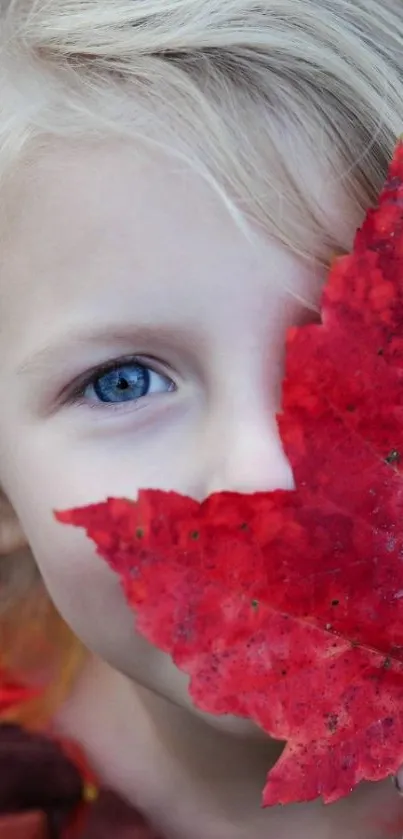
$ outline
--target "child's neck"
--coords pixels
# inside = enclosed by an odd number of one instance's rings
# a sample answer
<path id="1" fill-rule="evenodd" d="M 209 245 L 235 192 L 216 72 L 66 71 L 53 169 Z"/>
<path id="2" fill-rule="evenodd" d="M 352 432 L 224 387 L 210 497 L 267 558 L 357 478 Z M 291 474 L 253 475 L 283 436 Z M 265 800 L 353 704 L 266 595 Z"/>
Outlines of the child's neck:
<path id="1" fill-rule="evenodd" d="M 82 743 L 103 783 L 114 788 L 145 813 L 168 839 L 382 839 L 386 835 L 393 839 L 394 833 L 387 832 L 381 820 L 395 819 L 400 811 L 403 817 L 403 806 L 390 782 L 381 785 L 362 787 L 352 796 L 328 808 L 319 803 L 282 808 L 260 809 L 260 800 L 266 774 L 279 753 L 273 744 L 222 734 L 182 709 L 136 685 L 98 660 L 91 659 L 74 693 L 55 721 L 56 728 Z"/>

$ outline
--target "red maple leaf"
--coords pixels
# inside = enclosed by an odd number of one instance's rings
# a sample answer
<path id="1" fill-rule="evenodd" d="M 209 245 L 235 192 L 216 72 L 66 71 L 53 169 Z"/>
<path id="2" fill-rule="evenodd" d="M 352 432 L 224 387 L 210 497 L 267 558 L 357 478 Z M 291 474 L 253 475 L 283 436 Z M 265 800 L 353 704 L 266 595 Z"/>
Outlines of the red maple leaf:
<path id="1" fill-rule="evenodd" d="M 379 201 L 356 236 L 353 253 L 335 262 L 323 296 L 321 324 L 294 328 L 288 334 L 282 413 L 278 418 L 284 448 L 293 468 L 296 490 L 245 495 L 219 492 L 200 503 L 174 493 L 141 490 L 136 501 L 113 499 L 84 508 L 56 514 L 59 521 L 84 527 L 100 553 L 120 576 L 125 594 L 137 617 L 137 629 L 154 644 L 171 655 L 177 666 L 190 675 L 191 698 L 199 708 L 213 714 L 233 714 L 253 720 L 274 738 L 287 742 L 281 757 L 269 774 L 262 801 L 266 805 L 322 798 L 328 803 L 350 792 L 362 779 L 377 781 L 396 771 L 403 760 L 403 451 L 403 145 L 399 144 Z"/>

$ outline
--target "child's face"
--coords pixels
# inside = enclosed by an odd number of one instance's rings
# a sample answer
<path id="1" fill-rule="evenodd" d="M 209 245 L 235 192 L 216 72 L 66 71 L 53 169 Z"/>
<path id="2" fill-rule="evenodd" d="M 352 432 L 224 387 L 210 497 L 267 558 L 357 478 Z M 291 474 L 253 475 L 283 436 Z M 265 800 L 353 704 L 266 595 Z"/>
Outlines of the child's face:
<path id="1" fill-rule="evenodd" d="M 186 678 L 161 654 L 138 637 L 115 576 L 96 555 L 92 544 L 80 531 L 55 523 L 51 511 L 103 500 L 107 495 L 135 497 L 138 487 L 173 489 L 200 499 L 214 491 L 228 489 L 243 492 L 293 487 L 292 474 L 278 436 L 275 415 L 279 408 L 286 329 L 312 318 L 312 312 L 286 291 L 286 287 L 317 306 L 322 277 L 271 241 L 261 239 L 251 246 L 215 196 L 195 175 L 179 170 L 179 164 L 111 145 L 103 150 L 57 150 L 37 165 L 21 188 L 3 256 L 1 273 L 0 386 L 0 480 L 18 515 L 53 600 L 73 628 L 90 648 L 135 679 L 183 704 L 187 703 Z M 118 370 L 95 373 L 98 366 L 119 359 Z"/>

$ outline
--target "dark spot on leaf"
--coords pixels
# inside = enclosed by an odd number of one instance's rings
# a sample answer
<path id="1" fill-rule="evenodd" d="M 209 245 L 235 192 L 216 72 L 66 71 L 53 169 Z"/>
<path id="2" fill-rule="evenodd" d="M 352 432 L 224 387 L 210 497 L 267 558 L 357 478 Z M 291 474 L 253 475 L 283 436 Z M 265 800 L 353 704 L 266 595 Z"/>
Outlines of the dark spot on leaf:
<path id="1" fill-rule="evenodd" d="M 138 527 L 135 532 L 136 538 L 141 539 L 144 537 L 144 529 L 140 527 Z"/>
<path id="2" fill-rule="evenodd" d="M 284 668 L 281 672 L 282 677 L 283 676 L 286 676 L 287 674 L 287 670 L 285 669 Z"/>
<path id="3" fill-rule="evenodd" d="M 251 605 L 254 610 L 258 609 L 259 605 L 259 601 L 255 599 L 254 598 L 251 602 Z"/>
<path id="4" fill-rule="evenodd" d="M 331 605 L 334 606 L 334 607 L 339 605 L 339 601 L 338 599 L 334 599 L 334 601 L 333 599 Z"/>
<path id="5" fill-rule="evenodd" d="M 356 406 L 352 404 L 350 404 L 346 406 L 346 410 L 351 413 L 352 413 L 356 410 Z"/>
<path id="6" fill-rule="evenodd" d="M 385 349 L 382 348 L 378 349 L 377 354 L 379 356 L 383 356 L 384 354 L 384 350 Z"/>
<path id="7" fill-rule="evenodd" d="M 247 531 L 249 529 L 249 525 L 245 522 L 244 522 L 240 525 L 240 529 L 243 531 Z"/>
<path id="8" fill-rule="evenodd" d="M 382 664 L 383 669 L 387 670 L 390 669 L 390 668 L 392 664 L 392 660 L 389 656 L 385 658 Z"/>
<path id="9" fill-rule="evenodd" d="M 338 724 L 338 716 L 333 713 L 328 716 L 327 726 L 330 732 L 333 733 L 337 730 Z"/>
<path id="10" fill-rule="evenodd" d="M 353 649 L 358 647 L 359 645 L 358 641 L 354 640 L 352 641 L 351 642 L 351 648 L 353 648 Z"/>
<path id="11" fill-rule="evenodd" d="M 354 759 L 353 756 L 346 756 L 341 763 L 341 769 L 345 771 L 346 770 L 350 769 Z"/>
<path id="12" fill-rule="evenodd" d="M 401 458 L 400 452 L 396 449 L 392 449 L 386 457 L 385 460 L 386 463 L 391 464 L 399 463 Z"/>
<path id="13" fill-rule="evenodd" d="M 190 537 L 191 539 L 196 541 L 197 540 L 200 538 L 200 534 L 199 531 L 193 531 L 190 533 Z"/>

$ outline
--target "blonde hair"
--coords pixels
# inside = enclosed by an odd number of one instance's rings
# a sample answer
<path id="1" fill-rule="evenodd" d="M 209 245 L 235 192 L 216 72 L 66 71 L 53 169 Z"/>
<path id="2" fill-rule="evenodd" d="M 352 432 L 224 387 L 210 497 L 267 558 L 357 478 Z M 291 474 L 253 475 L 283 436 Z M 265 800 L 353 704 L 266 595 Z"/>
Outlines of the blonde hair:
<path id="1" fill-rule="evenodd" d="M 350 248 L 354 231 L 381 187 L 396 139 L 403 129 L 403 12 L 401 0 L 2 0 L 0 21 L 0 187 L 3 197 L 0 222 L 7 222 L 13 174 L 24 169 L 31 154 L 45 151 L 55 140 L 103 142 L 107 136 L 140 139 L 174 153 L 208 180 L 245 230 L 250 222 L 304 258 L 326 266 L 333 254 Z M 336 220 L 331 210 L 336 194 L 343 207 L 342 219 Z M 66 662 L 75 645 L 70 634 L 62 643 Z M 307 153 L 318 170 L 318 183 L 312 183 L 312 167 L 306 167 Z M 11 615 L 18 598 L 10 599 L 4 614 Z"/>

